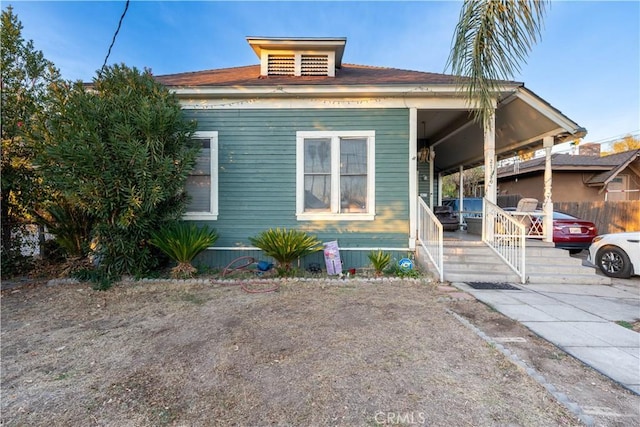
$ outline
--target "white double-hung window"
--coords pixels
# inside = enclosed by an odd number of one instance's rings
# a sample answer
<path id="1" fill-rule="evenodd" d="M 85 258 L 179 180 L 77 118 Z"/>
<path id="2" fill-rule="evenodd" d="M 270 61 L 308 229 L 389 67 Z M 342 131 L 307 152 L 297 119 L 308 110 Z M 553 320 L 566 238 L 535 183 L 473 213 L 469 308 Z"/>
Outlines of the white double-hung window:
<path id="1" fill-rule="evenodd" d="M 200 151 L 197 157 L 195 166 L 187 178 L 186 183 L 186 190 L 190 197 L 184 218 L 188 220 L 217 220 L 218 212 L 218 131 L 200 131 L 195 133 L 191 141 Z"/>
<path id="2" fill-rule="evenodd" d="M 373 220 L 375 215 L 375 131 L 298 131 L 297 136 L 297 220 Z"/>

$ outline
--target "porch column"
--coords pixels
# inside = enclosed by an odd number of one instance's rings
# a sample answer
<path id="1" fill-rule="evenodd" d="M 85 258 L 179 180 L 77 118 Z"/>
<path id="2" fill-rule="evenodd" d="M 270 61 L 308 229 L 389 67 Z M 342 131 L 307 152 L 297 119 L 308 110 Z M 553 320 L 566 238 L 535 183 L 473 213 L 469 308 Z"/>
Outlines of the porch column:
<path id="1" fill-rule="evenodd" d="M 430 148 L 429 151 L 429 205 L 430 209 L 434 209 L 434 167 L 435 153 L 434 148 Z"/>
<path id="2" fill-rule="evenodd" d="M 409 186 L 409 249 L 414 251 L 417 234 L 418 196 L 418 177 L 417 154 L 417 108 L 410 108 L 409 113 Z"/>
<path id="3" fill-rule="evenodd" d="M 485 181 L 485 192 L 484 197 L 492 203 L 496 204 L 497 200 L 496 164 L 495 137 L 495 112 L 488 121 L 484 128 L 484 151 Z"/>
<path id="4" fill-rule="evenodd" d="M 496 163 L 495 138 L 495 109 L 484 126 L 484 156 L 485 178 L 484 197 L 489 201 L 495 204 L 497 203 Z M 495 218 L 487 218 L 483 209 L 483 231 L 482 235 L 484 241 L 492 241 L 494 237 Z"/>
<path id="5" fill-rule="evenodd" d="M 463 176 L 464 169 L 461 164 L 459 167 L 459 188 L 458 201 L 459 199 L 458 208 L 459 209 L 458 213 L 460 229 L 461 231 L 464 223 L 464 219 L 462 215 L 463 204 L 464 194 L 464 174 Z"/>
<path id="6" fill-rule="evenodd" d="M 438 189 L 437 206 L 441 206 L 442 204 L 442 195 L 443 189 L 442 174 L 440 171 L 438 174 Z"/>
<path id="7" fill-rule="evenodd" d="M 552 175 L 551 154 L 554 138 L 550 136 L 543 138 L 543 146 L 545 150 L 545 160 L 544 183 L 544 192 L 543 211 L 545 215 L 544 218 L 544 242 L 553 242 L 553 213 L 552 190 Z"/>

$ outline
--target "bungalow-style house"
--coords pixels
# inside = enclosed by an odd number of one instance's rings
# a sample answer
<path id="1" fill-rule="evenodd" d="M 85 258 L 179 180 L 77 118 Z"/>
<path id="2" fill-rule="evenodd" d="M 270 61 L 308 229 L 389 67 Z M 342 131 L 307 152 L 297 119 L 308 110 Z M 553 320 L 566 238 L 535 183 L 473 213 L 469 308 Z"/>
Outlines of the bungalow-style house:
<path id="1" fill-rule="evenodd" d="M 337 240 L 345 268 L 369 265 L 367 254 L 374 249 L 384 249 L 399 259 L 416 250 L 419 210 L 437 205 L 440 175 L 485 163 L 492 179 L 486 186 L 487 198 L 496 200 L 495 164 L 516 150 L 540 148 L 584 136 L 586 131 L 518 82 L 505 81 L 496 95 L 495 121 L 486 130 L 472 119 L 471 108 L 452 75 L 343 63 L 347 38 L 289 38 L 247 37 L 248 42 L 260 61 L 257 65 L 156 76 L 157 80 L 171 89 L 181 101 L 186 118 L 198 121 L 197 141 L 202 144 L 202 156 L 186 187 L 193 197 L 186 219 L 216 227 L 220 237 L 215 246 L 201 256 L 199 261 L 220 267 L 241 256 L 260 256 L 247 239 L 269 228 L 282 227 L 306 230 L 325 242 Z M 305 264 L 323 261 L 321 253 L 304 260 Z"/>
<path id="2" fill-rule="evenodd" d="M 582 150 L 577 155 L 562 153 L 551 154 L 551 162 L 553 173 L 553 202 L 598 201 L 640 200 L 640 149 L 599 157 L 599 151 Z M 545 158 L 536 158 L 530 160 L 512 164 L 498 169 L 498 185 L 500 194 L 515 194 L 543 200 Z"/>

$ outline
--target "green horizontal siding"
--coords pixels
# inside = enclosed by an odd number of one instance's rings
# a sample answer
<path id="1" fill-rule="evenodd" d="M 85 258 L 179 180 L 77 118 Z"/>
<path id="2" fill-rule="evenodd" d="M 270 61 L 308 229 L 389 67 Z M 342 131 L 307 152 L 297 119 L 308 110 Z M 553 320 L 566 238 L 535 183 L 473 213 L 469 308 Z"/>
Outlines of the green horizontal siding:
<path id="1" fill-rule="evenodd" d="M 219 207 L 218 220 L 208 224 L 218 230 L 220 237 L 215 246 L 220 247 L 250 247 L 249 238 L 268 228 L 283 227 L 307 230 L 324 241 L 337 239 L 341 247 L 406 247 L 408 240 L 409 197 L 408 192 L 408 109 L 332 109 L 244 110 L 184 110 L 185 118 L 197 120 L 199 131 L 218 131 L 219 163 L 218 175 Z M 376 134 L 376 219 L 372 221 L 297 221 L 295 214 L 296 206 L 296 131 L 374 130 Z M 207 251 L 203 258 L 215 256 L 215 251 Z M 220 264 L 207 259 L 211 265 Z"/>

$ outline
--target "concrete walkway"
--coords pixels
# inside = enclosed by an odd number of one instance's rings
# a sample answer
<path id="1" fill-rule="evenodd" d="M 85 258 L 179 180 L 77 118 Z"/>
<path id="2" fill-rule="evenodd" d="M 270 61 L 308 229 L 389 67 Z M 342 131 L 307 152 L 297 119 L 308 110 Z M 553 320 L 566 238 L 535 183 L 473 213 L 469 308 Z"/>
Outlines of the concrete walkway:
<path id="1" fill-rule="evenodd" d="M 476 290 L 464 283 L 452 283 L 459 289 L 466 291 L 503 314 L 521 323 L 538 335 L 630 390 L 640 395 L 640 334 L 617 324 L 613 321 L 626 321 L 631 322 L 640 319 L 640 280 L 635 280 L 618 286 L 557 284 L 549 285 L 517 285 L 522 290 Z"/>

